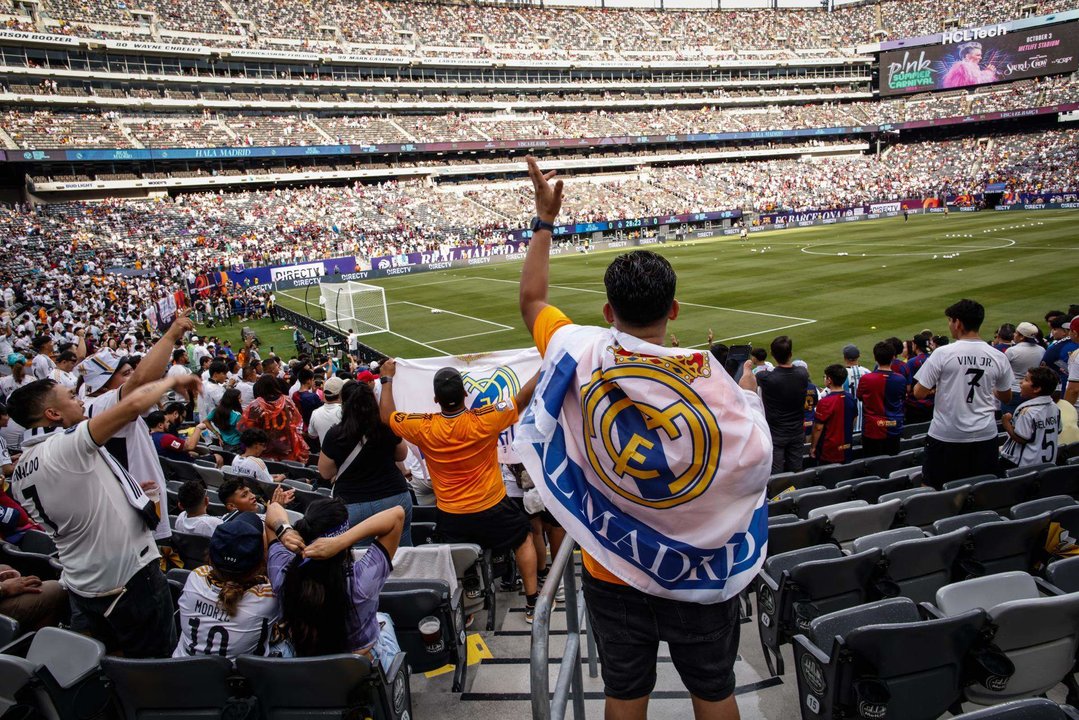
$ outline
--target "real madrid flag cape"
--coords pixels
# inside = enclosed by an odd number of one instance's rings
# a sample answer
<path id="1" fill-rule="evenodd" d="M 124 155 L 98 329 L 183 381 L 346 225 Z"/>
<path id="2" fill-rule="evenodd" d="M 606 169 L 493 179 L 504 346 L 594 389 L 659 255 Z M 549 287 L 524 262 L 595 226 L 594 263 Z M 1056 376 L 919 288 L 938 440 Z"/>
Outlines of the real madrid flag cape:
<path id="1" fill-rule="evenodd" d="M 768 518 L 766 488 L 770 472 L 772 445 L 760 398 L 740 388 L 709 353 L 656 346 L 612 329 L 570 325 L 557 330 L 549 342 L 534 400 L 521 421 L 514 444 L 550 512 L 593 559 L 628 584 L 650 595 L 705 604 L 725 601 L 740 592 L 756 576 L 766 556 Z"/>

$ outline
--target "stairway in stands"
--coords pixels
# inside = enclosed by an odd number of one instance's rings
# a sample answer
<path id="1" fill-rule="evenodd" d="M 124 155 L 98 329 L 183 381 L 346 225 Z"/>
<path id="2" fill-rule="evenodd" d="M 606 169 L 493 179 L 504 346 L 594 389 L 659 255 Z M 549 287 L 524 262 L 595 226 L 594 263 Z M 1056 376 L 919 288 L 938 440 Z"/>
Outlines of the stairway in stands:
<path id="1" fill-rule="evenodd" d="M 486 720 L 525 719 L 531 717 L 529 666 L 532 627 L 524 619 L 524 595 L 499 592 L 495 631 L 487 632 L 484 613 L 477 614 L 469 635 L 471 663 L 464 692 L 456 695 L 450 689 L 452 673 L 430 677 L 420 674 L 412 675 L 413 717 L 419 720 Z M 795 678 L 792 671 L 793 657 L 787 657 L 787 674 L 782 678 L 769 678 L 762 658 L 754 616 L 752 621 L 744 620 L 741 626 L 740 654 L 736 669 L 738 703 L 743 720 L 787 720 L 798 715 Z M 660 645 L 657 682 L 649 708 L 649 718 L 655 720 L 686 720 L 691 717 L 691 701 L 675 670 L 665 645 Z M 554 687 L 566 635 L 566 617 L 563 604 L 558 604 L 552 617 L 550 675 L 550 687 Z M 582 659 L 587 718 L 599 720 L 603 717 L 602 679 L 589 677 L 586 659 Z M 582 649 L 587 646 L 582 636 Z"/>

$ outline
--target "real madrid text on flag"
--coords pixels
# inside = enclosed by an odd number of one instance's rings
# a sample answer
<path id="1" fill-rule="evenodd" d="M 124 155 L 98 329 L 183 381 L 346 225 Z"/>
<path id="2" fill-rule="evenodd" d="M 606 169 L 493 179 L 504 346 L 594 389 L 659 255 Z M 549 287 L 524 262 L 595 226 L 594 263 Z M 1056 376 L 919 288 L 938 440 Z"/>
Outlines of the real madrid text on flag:
<path id="1" fill-rule="evenodd" d="M 510 350 L 478 354 L 405 360 L 398 360 L 396 373 L 392 387 L 396 406 L 408 412 L 440 412 L 433 398 L 432 382 L 436 372 L 445 367 L 453 367 L 461 372 L 466 393 L 466 408 L 475 409 L 511 400 L 539 369 L 541 359 L 535 347 L 526 349 Z M 503 432 L 499 440 L 499 457 L 505 462 L 517 461 L 506 456 L 513 438 L 515 426 Z"/>
<path id="2" fill-rule="evenodd" d="M 556 331 L 547 348 L 535 398 L 519 424 L 514 446 L 535 482 L 547 508 L 591 557 L 626 583 L 648 594 L 685 601 L 711 604 L 727 600 L 746 587 L 762 566 L 767 551 L 767 487 L 773 446 L 761 403 L 756 394 L 741 389 L 708 353 L 656 346 L 612 329 L 570 325 Z"/>

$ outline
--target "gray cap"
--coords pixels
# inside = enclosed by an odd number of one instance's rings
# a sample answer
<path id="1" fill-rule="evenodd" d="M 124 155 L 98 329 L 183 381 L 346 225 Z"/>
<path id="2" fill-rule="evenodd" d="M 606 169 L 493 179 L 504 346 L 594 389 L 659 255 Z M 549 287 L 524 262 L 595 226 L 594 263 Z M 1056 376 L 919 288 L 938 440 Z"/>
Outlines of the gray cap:
<path id="1" fill-rule="evenodd" d="M 860 352 L 857 346 L 849 344 L 842 349 L 844 360 L 857 360 L 860 356 Z"/>

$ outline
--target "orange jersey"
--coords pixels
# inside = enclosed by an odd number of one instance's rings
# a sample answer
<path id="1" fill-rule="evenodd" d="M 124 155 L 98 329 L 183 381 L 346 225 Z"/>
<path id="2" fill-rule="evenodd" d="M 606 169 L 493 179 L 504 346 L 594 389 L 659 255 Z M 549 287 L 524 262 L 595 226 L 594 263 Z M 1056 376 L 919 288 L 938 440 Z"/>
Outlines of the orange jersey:
<path id="1" fill-rule="evenodd" d="M 398 411 L 391 416 L 389 426 L 394 433 L 420 448 L 426 462 L 439 509 L 447 513 L 462 514 L 480 512 L 494 506 L 506 496 L 497 454 L 498 439 L 501 432 L 518 421 L 518 412 L 512 401 L 465 411 L 451 417 L 440 414 L 408 414 Z"/>
<path id="2" fill-rule="evenodd" d="M 561 328 L 572 324 L 571 320 L 555 306 L 548 305 L 538 315 L 533 327 L 533 336 L 535 344 L 541 355 L 545 355 L 547 347 L 555 332 Z M 611 573 L 598 563 L 586 552 L 582 550 L 582 563 L 592 577 L 612 584 L 627 585 L 621 579 Z"/>

